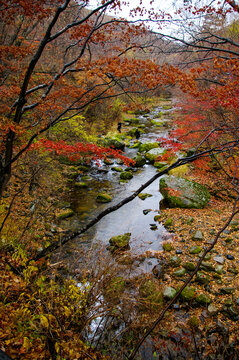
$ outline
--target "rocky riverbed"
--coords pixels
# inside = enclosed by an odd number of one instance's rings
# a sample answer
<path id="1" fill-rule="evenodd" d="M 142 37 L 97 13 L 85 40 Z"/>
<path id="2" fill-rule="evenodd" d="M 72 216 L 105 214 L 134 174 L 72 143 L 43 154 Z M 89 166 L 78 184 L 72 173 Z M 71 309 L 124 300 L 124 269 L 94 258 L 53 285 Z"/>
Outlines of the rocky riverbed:
<path id="1" fill-rule="evenodd" d="M 166 304 L 171 300 L 193 271 L 205 248 L 211 245 L 217 233 L 231 214 L 232 200 L 227 197 L 215 197 L 211 190 L 216 188 L 216 176 L 212 173 L 207 176 L 198 175 L 192 168 L 188 167 L 185 171 L 174 171 L 171 175 L 183 177 L 205 186 L 204 201 L 201 206 L 182 206 L 182 203 L 175 203 L 175 197 L 182 194 L 180 189 L 170 187 L 173 203 L 164 195 L 167 201 L 166 206 L 160 208 L 159 203 L 162 199 L 159 189 L 159 181 L 155 181 L 146 191 L 130 203 L 106 217 L 85 235 L 75 241 L 67 251 L 71 253 L 80 249 L 84 252 L 91 250 L 97 245 L 97 251 L 101 251 L 101 265 L 106 261 L 114 269 L 107 284 L 103 286 L 101 301 L 112 305 L 117 316 L 97 317 L 91 325 L 92 343 L 100 348 L 106 341 L 110 342 L 115 341 L 114 350 L 118 357 L 123 355 L 119 351 L 123 347 L 127 353 L 129 349 L 128 340 L 132 347 L 139 333 L 149 326 Z M 164 319 L 141 349 L 141 359 L 199 359 L 238 359 L 239 281 L 238 243 L 239 218 L 235 218 L 227 229 L 223 231 L 216 245 L 204 259 L 197 274 L 165 315 Z M 114 205 L 137 189 L 160 168 L 166 165 L 159 157 L 165 152 L 156 141 L 157 137 L 167 135 L 170 128 L 171 102 L 156 108 L 152 113 L 125 121 L 122 134 L 114 139 L 114 145 L 123 143 L 126 148 L 126 154 L 135 158 L 138 165 L 129 169 L 119 162 L 109 159 L 99 167 L 95 165 L 77 174 L 71 195 L 67 198 L 70 213 L 66 220 L 61 220 L 61 226 L 74 228 L 86 222 L 107 206 Z M 134 134 L 136 128 L 141 129 L 140 143 L 127 133 Z M 75 264 L 77 277 L 81 278 L 81 273 Z M 92 260 L 88 271 L 92 274 Z"/>

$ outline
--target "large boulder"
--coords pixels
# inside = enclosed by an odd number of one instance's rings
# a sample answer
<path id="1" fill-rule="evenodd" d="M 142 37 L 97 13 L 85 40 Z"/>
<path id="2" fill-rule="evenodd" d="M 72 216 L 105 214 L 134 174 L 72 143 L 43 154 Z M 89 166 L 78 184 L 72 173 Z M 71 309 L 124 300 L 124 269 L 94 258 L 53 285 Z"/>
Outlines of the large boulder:
<path id="1" fill-rule="evenodd" d="M 158 158 L 159 157 L 160 157 L 167 151 L 163 148 L 154 148 L 152 149 L 147 152 L 146 151 L 145 158 L 148 160 L 152 163 L 154 163 Z"/>
<path id="2" fill-rule="evenodd" d="M 140 144 L 139 148 L 139 152 L 146 152 L 154 148 L 158 148 L 159 147 L 159 143 L 155 142 L 149 142 L 141 144 Z"/>
<path id="3" fill-rule="evenodd" d="M 164 201 L 168 204 L 169 207 L 190 208 L 198 208 L 196 209 L 204 208 L 207 204 L 210 198 L 210 195 L 208 191 L 205 187 L 198 183 L 181 178 L 166 175 L 160 179 L 160 191 L 164 197 Z"/>

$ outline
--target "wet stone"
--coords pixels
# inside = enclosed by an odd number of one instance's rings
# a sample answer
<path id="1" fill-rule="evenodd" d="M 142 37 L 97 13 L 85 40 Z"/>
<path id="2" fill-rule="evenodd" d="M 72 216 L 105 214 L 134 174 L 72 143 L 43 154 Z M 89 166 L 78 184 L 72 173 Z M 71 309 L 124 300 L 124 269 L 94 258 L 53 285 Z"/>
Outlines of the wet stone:
<path id="1" fill-rule="evenodd" d="M 228 254 L 227 256 L 226 254 L 226 258 L 229 260 L 234 260 L 235 259 L 233 255 Z"/>
<path id="2" fill-rule="evenodd" d="M 157 225 L 155 224 L 150 224 L 150 229 L 154 231 L 158 229 Z"/>
<path id="3" fill-rule="evenodd" d="M 153 210 L 149 209 L 144 209 L 143 212 L 144 215 L 146 215 Z"/>

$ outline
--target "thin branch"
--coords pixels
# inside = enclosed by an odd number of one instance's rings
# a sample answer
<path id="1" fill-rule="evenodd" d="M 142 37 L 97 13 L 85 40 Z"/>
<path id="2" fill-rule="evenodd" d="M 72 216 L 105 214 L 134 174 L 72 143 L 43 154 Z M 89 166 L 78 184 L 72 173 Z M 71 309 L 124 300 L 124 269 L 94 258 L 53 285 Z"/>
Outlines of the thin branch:
<path id="1" fill-rule="evenodd" d="M 138 188 L 133 194 L 119 202 L 119 203 L 106 209 L 99 214 L 81 229 L 53 243 L 41 251 L 34 257 L 27 261 L 27 265 L 31 261 L 36 261 L 42 258 L 51 253 L 63 245 L 67 243 L 86 232 L 89 229 L 100 221 L 104 217 L 110 213 L 117 210 L 134 199 L 136 196 L 151 184 L 157 179 L 163 175 L 168 173 L 171 170 L 183 165 L 194 161 L 200 158 L 206 157 L 213 152 L 222 152 L 225 150 L 221 145 L 219 149 L 215 149 L 206 150 L 198 154 L 195 154 L 191 156 L 179 159 L 174 163 L 164 170 L 156 174 L 145 183 Z"/>
<path id="2" fill-rule="evenodd" d="M 144 335 L 138 342 L 135 347 L 135 348 L 132 353 L 128 358 L 128 360 L 133 360 L 135 357 L 140 347 L 145 340 L 151 333 L 161 321 L 164 317 L 165 314 L 178 298 L 187 285 L 191 282 L 194 277 L 199 269 L 202 262 L 203 260 L 204 262 L 205 257 L 214 247 L 223 231 L 226 229 L 236 214 L 238 214 L 239 212 L 236 208 L 239 197 L 235 200 L 233 207 L 232 214 L 222 228 L 217 233 L 213 242 L 209 247 L 205 249 L 203 254 L 201 258 L 199 259 L 196 267 L 192 274 L 189 277 L 185 282 L 183 286 L 182 286 L 174 297 L 163 310 L 157 319 L 149 328 Z"/>

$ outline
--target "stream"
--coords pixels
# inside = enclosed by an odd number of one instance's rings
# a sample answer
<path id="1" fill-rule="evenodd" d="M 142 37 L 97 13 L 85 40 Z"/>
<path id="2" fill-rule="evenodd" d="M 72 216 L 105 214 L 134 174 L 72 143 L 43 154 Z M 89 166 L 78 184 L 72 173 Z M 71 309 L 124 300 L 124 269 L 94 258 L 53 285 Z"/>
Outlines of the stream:
<path id="1" fill-rule="evenodd" d="M 130 246 L 131 254 L 138 255 L 149 251 L 154 252 L 162 249 L 161 242 L 171 237 L 162 224 L 154 222 L 154 216 L 160 213 L 159 203 L 163 199 L 159 191 L 159 181 L 157 180 L 144 191 L 152 196 L 142 200 L 138 197 L 133 200 L 116 211 L 109 214 L 89 230 L 80 239 L 76 239 L 74 244 L 85 249 L 100 243 L 106 247 L 109 241 L 112 236 L 121 235 L 125 233 L 131 233 Z M 80 175 L 77 181 L 84 180 L 87 184 L 87 188 L 79 189 L 75 188 L 70 194 L 67 199 L 71 204 L 71 208 L 78 214 L 72 218 L 63 221 L 64 227 L 73 230 L 77 230 L 81 226 L 88 222 L 107 207 L 115 205 L 135 191 L 155 174 L 157 170 L 154 166 L 148 163 L 142 167 L 133 169 L 133 178 L 126 183 L 120 183 L 119 179 L 120 174 L 111 168 L 119 165 L 122 169 L 126 169 L 125 165 L 118 164 L 117 160 L 113 160 L 113 165 L 106 165 L 102 162 L 99 164 L 94 164 L 86 177 Z M 168 124 L 173 108 L 169 110 L 164 110 L 163 105 L 157 107 L 148 114 L 138 116 L 140 123 L 133 126 L 124 126 L 123 131 L 128 131 L 133 127 L 139 125 L 145 125 L 144 132 L 139 139 L 141 143 L 154 142 L 160 137 L 167 137 L 168 133 L 168 126 L 159 126 L 150 124 L 152 119 Z M 158 263 L 158 259 L 153 258 L 139 264 L 137 271 L 147 272 L 151 271 L 153 266 Z M 99 192 L 106 192 L 111 195 L 113 199 L 111 203 L 103 204 L 96 203 L 96 197 Z M 133 148 L 125 147 L 124 155 L 132 158 L 137 155 L 138 148 Z M 130 141 L 130 145 L 135 144 L 135 139 Z M 166 102 L 167 105 L 171 105 L 171 100 Z M 157 114 L 161 114 L 160 118 L 157 118 Z"/>
<path id="2" fill-rule="evenodd" d="M 103 258 L 108 259 L 110 252 L 106 250 L 111 237 L 131 232 L 130 247 L 130 254 L 136 258 L 148 251 L 153 255 L 130 264 L 130 270 L 125 267 L 128 279 L 148 273 L 152 274 L 152 268 L 161 262 L 153 253 L 162 250 L 162 242 L 172 238 L 172 234 L 167 231 L 162 224 L 154 221 L 154 217 L 160 213 L 160 203 L 162 196 L 159 191 L 159 179 L 145 189 L 145 193 L 153 195 L 142 201 L 138 196 L 132 201 L 106 216 L 83 235 L 76 239 L 67 247 L 71 255 L 71 249 L 78 249 L 84 254 L 93 254 L 92 250 L 96 245 L 103 249 Z M 87 183 L 87 188 L 79 188 L 73 187 L 64 200 L 69 202 L 76 215 L 61 222 L 61 226 L 67 229 L 75 230 L 87 223 L 106 208 L 116 204 L 133 193 L 156 173 L 157 169 L 148 162 L 142 167 L 133 169 L 133 178 L 126 183 L 120 183 L 120 173 L 111 169 L 116 166 L 126 169 L 125 165 L 119 164 L 116 160 L 112 160 L 112 165 L 106 165 L 103 161 L 99 164 L 93 163 L 87 175 L 81 174 L 76 181 L 83 181 Z M 105 344 L 114 344 L 117 353 L 121 351 L 121 340 L 128 326 L 124 320 L 106 314 L 94 317 L 85 336 L 91 344 L 105 348 Z M 161 137 L 167 138 L 173 111 L 171 98 L 147 114 L 138 116 L 139 123 L 123 127 L 123 132 L 127 131 L 134 127 L 144 125 L 144 132 L 139 139 L 141 143 L 154 142 Z M 139 355 L 141 360 L 154 360 L 154 343 L 150 336 L 140 350 Z M 117 304 L 117 311 L 127 312 L 128 319 L 137 316 L 133 305 Z M 104 204 L 96 203 L 96 195 L 101 192 L 106 192 L 112 196 L 112 202 Z M 123 154 L 131 158 L 136 156 L 138 149 L 126 146 Z M 93 306 L 100 309 L 105 300 L 104 296 L 100 295 Z M 85 266 L 84 255 L 77 259 L 78 269 Z M 152 120 L 164 123 L 163 127 L 152 124 Z M 131 139 L 129 145 L 134 145 L 137 140 Z M 162 359 L 168 360 L 171 356 L 162 355 Z M 85 286 L 79 281 L 78 285 L 82 290 Z M 134 299 L 134 289 L 128 295 Z M 69 261 L 73 264 L 73 258 L 68 254 Z M 93 255 L 93 263 L 95 260 L 98 255 Z M 164 105 L 171 109 L 166 110 Z M 169 347 L 173 345 L 169 341 Z M 116 337 L 119 342 L 115 342 Z"/>

